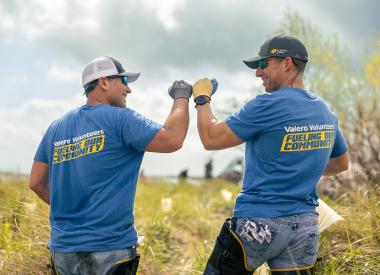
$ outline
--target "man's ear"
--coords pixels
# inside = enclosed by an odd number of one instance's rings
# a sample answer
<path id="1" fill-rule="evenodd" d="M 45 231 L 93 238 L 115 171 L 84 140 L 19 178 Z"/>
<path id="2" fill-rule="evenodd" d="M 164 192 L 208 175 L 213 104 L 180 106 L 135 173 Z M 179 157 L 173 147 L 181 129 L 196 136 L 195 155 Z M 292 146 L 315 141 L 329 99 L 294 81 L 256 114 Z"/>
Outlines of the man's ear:
<path id="1" fill-rule="evenodd" d="M 108 90 L 110 83 L 106 77 L 100 77 L 98 80 L 98 84 L 100 89 L 103 90 Z"/>
<path id="2" fill-rule="evenodd" d="M 285 60 L 285 70 L 287 71 L 292 70 L 293 65 L 294 65 L 291 58 L 290 57 L 286 57 Z"/>

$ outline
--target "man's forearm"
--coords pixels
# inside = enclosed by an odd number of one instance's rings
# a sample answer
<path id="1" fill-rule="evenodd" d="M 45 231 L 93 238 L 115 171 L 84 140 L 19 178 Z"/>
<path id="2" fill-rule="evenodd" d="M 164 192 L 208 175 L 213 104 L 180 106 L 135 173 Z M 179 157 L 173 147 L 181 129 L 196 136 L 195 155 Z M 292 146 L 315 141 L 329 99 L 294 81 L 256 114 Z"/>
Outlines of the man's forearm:
<path id="1" fill-rule="evenodd" d="M 183 98 L 179 98 L 174 101 L 171 111 L 167 119 L 164 124 L 165 130 L 172 133 L 172 137 L 176 139 L 176 141 L 182 144 L 186 136 L 189 124 L 189 104 L 187 99 Z"/>
<path id="2" fill-rule="evenodd" d="M 36 161 L 34 161 L 32 167 L 32 168 L 29 179 L 29 187 L 45 202 L 50 205 L 49 179 L 48 177 L 49 175 L 49 168 L 48 163 Z"/>
<path id="3" fill-rule="evenodd" d="M 33 187 L 32 189 L 37 195 L 40 198 L 46 203 L 49 205 L 50 205 L 50 196 L 49 189 L 47 184 L 43 184 L 45 185 L 41 185 Z"/>
<path id="4" fill-rule="evenodd" d="M 339 173 L 344 171 L 346 169 L 342 169 L 341 167 L 336 166 L 333 164 L 329 163 L 326 168 L 323 174 L 325 176 L 333 176 L 339 174 Z"/>
<path id="5" fill-rule="evenodd" d="M 217 121 L 211 109 L 210 104 L 206 103 L 207 104 L 197 106 L 197 124 L 198 130 L 202 144 L 206 147 L 211 142 L 211 138 L 209 130 L 210 126 Z"/>
<path id="6" fill-rule="evenodd" d="M 349 169 L 349 156 L 348 152 L 347 152 L 342 155 L 338 157 L 334 158 L 330 158 L 323 174 L 325 176 L 333 176 L 348 169 Z"/>
<path id="7" fill-rule="evenodd" d="M 193 86 L 193 93 L 196 103 L 198 103 L 197 108 L 197 123 L 198 131 L 201 141 L 203 145 L 206 150 L 218 150 L 227 148 L 239 145 L 243 142 L 228 126 L 226 121 L 217 120 L 213 113 L 209 101 L 211 100 L 206 101 L 203 97 L 210 98 L 217 88 L 217 84 L 216 80 L 201 79 L 196 82 Z"/>

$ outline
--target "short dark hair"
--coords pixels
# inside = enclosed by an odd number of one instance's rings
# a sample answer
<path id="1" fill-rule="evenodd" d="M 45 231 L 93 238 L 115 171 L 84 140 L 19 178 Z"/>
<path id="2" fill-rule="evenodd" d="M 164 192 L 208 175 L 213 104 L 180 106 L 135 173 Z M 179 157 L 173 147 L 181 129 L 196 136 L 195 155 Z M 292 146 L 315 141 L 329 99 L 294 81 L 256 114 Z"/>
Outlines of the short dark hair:
<path id="1" fill-rule="evenodd" d="M 96 79 L 92 81 L 85 85 L 84 88 L 85 92 L 84 93 L 86 96 L 87 97 L 90 92 L 94 90 L 98 82 L 98 79 Z"/>
<path id="2" fill-rule="evenodd" d="M 303 73 L 305 70 L 307 63 L 306 61 L 305 63 L 305 61 L 293 58 L 292 57 L 292 61 L 294 64 L 298 69 L 300 73 Z"/>
<path id="3" fill-rule="evenodd" d="M 291 59 L 293 63 L 296 67 L 299 73 L 303 73 L 305 70 L 307 62 L 299 59 L 291 58 Z M 273 58 L 279 61 L 283 60 L 284 59 L 288 57 L 270 57 L 268 58 Z"/>

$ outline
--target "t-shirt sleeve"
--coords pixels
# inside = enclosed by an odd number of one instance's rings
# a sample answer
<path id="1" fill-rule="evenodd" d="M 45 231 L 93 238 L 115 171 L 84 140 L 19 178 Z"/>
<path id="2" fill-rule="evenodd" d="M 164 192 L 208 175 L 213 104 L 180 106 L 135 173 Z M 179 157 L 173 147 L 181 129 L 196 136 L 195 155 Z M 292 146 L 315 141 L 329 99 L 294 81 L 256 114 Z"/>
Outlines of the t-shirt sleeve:
<path id="1" fill-rule="evenodd" d="M 144 151 L 147 146 L 162 127 L 162 125 L 155 122 L 132 110 L 127 108 L 128 109 L 122 109 L 121 114 L 120 132 L 122 139 L 126 145 L 140 152 Z"/>
<path id="2" fill-rule="evenodd" d="M 48 163 L 47 148 L 47 134 L 45 133 L 39 145 L 34 157 L 34 161 Z"/>
<path id="3" fill-rule="evenodd" d="M 331 154 L 330 158 L 333 158 L 338 157 L 348 151 L 348 147 L 342 134 L 339 128 L 339 126 L 336 133 L 336 135 L 334 145 Z"/>
<path id="4" fill-rule="evenodd" d="M 239 111 L 232 115 L 226 118 L 226 122 L 229 128 L 240 138 L 245 141 L 249 140 L 259 134 L 262 130 L 266 129 L 271 121 L 272 117 L 273 110 L 271 110 L 271 99 L 265 95 L 261 95 L 250 101 L 243 106 Z"/>

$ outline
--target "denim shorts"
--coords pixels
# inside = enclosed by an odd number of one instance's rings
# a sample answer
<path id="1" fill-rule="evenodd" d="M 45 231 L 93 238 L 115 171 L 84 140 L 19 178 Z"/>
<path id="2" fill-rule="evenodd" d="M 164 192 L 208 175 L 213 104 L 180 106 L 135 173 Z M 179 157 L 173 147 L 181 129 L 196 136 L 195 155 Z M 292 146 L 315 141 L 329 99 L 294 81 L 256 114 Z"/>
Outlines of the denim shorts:
<path id="1" fill-rule="evenodd" d="M 57 271 L 59 275 L 80 274 L 103 275 L 107 273 L 113 266 L 119 263 L 133 259 L 137 256 L 137 252 L 135 247 L 131 247 L 129 248 L 109 251 L 95 252 L 57 252 L 51 251 L 52 260 Z"/>
<path id="2" fill-rule="evenodd" d="M 232 218 L 232 228 L 240 238 L 245 250 L 247 256 L 246 260 L 249 270 L 255 270 L 266 261 L 272 271 L 280 271 L 302 269 L 306 268 L 315 264 L 317 258 L 319 239 L 319 233 L 318 214 L 314 213 L 305 214 L 281 217 L 265 218 Z M 222 274 L 217 270 L 212 265 L 208 264 L 204 274 Z"/>

